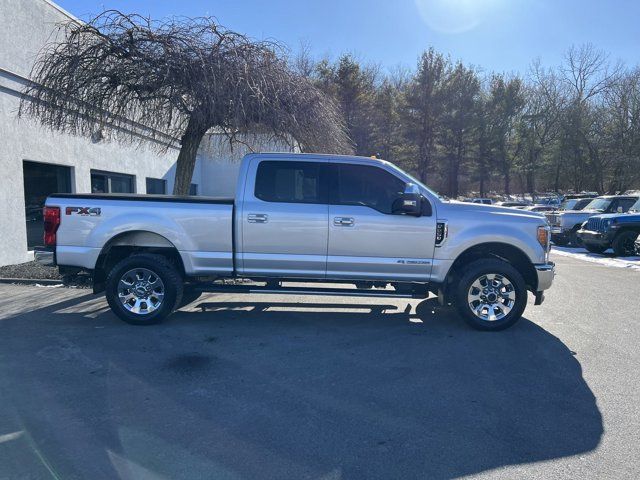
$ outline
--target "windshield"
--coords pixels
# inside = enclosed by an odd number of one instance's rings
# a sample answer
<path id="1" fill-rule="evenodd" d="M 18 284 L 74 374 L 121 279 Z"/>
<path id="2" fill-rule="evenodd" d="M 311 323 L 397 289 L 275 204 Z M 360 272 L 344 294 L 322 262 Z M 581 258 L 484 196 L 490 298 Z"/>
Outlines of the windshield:
<path id="1" fill-rule="evenodd" d="M 566 210 L 570 210 L 573 209 L 578 202 L 578 199 L 568 199 L 570 200 L 566 200 L 560 205 L 560 209 Z"/>
<path id="2" fill-rule="evenodd" d="M 636 202 L 629 210 L 629 212 L 639 213 L 640 211 L 640 197 Z"/>
<path id="3" fill-rule="evenodd" d="M 425 185 L 417 179 L 393 163 L 387 162 L 387 165 L 397 172 L 398 172 L 407 177 L 414 183 L 427 190 L 431 194 L 441 200 L 445 200 L 442 196 Z"/>
<path id="4" fill-rule="evenodd" d="M 608 208 L 612 201 L 611 199 L 603 198 L 596 198 L 591 201 L 585 208 L 585 210 L 591 210 L 604 211 Z"/>
<path id="5" fill-rule="evenodd" d="M 593 200 L 589 198 L 587 199 L 582 199 L 578 200 L 576 204 L 573 207 L 574 210 L 581 210 L 585 208 L 585 207 Z"/>

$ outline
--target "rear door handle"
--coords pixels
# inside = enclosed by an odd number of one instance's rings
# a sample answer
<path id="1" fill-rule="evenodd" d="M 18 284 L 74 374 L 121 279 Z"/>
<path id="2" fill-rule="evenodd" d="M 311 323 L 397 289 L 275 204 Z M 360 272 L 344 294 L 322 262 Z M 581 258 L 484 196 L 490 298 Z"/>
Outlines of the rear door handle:
<path id="1" fill-rule="evenodd" d="M 248 215 L 247 219 L 249 223 L 267 223 L 268 219 L 268 215 L 266 214 L 248 214 Z"/>
<path id="2" fill-rule="evenodd" d="M 355 222 L 353 218 L 351 217 L 335 217 L 333 222 L 335 226 L 345 226 L 347 227 L 354 226 Z"/>

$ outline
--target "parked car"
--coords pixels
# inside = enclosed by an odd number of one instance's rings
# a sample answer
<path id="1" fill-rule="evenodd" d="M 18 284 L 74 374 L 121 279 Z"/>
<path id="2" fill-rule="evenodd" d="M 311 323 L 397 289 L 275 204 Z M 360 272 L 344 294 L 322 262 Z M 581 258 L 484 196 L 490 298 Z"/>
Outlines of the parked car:
<path id="1" fill-rule="evenodd" d="M 636 255 L 640 255 L 640 236 L 636 239 L 635 246 L 636 251 L 635 253 Z"/>
<path id="2" fill-rule="evenodd" d="M 531 206 L 523 207 L 522 209 L 527 211 L 536 212 L 548 212 L 555 211 L 557 210 L 557 206 L 547 205 L 535 205 Z"/>
<path id="3" fill-rule="evenodd" d="M 529 202 L 523 201 L 507 201 L 500 203 L 500 206 L 510 208 L 524 209 L 523 208 L 533 205 Z"/>
<path id="4" fill-rule="evenodd" d="M 474 198 L 466 200 L 465 201 L 465 202 L 474 203 L 484 204 L 489 205 L 493 204 L 493 203 L 492 199 L 488 198 Z"/>
<path id="5" fill-rule="evenodd" d="M 593 216 L 604 213 L 623 213 L 629 210 L 639 198 L 638 196 L 601 196 L 591 200 L 582 210 L 568 210 L 557 212 L 546 213 L 547 220 L 551 228 L 551 236 L 552 240 L 556 245 L 563 246 L 567 245 L 580 246 L 580 240 L 577 234 L 583 223 Z"/>
<path id="6" fill-rule="evenodd" d="M 558 210 L 562 211 L 567 210 L 572 210 L 577 211 L 582 210 L 592 201 L 594 197 L 588 197 L 584 198 L 573 198 L 565 199 L 559 206 Z"/>
<path id="7" fill-rule="evenodd" d="M 612 247 L 616 256 L 633 256 L 636 252 L 635 243 L 640 233 L 640 199 L 629 209 L 628 213 L 622 213 L 597 215 L 590 218 L 588 220 L 577 233 L 587 250 L 594 253 L 601 253 Z"/>
<path id="8" fill-rule="evenodd" d="M 65 274 L 82 269 L 92 271 L 95 293 L 105 291 L 111 310 L 123 320 L 136 325 L 158 323 L 187 300 L 192 301 L 202 292 L 265 293 L 426 298 L 432 291 L 444 302 L 454 304 L 463 318 L 473 327 L 485 330 L 506 329 L 520 318 L 527 302 L 527 289 L 533 292 L 539 305 L 554 276 L 554 265 L 549 260 L 549 227 L 540 215 L 492 206 L 446 201 L 393 164 L 371 158 L 306 154 L 249 154 L 242 160 L 235 199 L 141 195 L 54 194 L 47 199 L 45 210 L 45 249 L 38 249 L 36 259 L 43 264 L 57 264 Z M 389 289 L 284 286 L 290 281 L 304 281 L 369 286 L 393 286 Z M 253 280 L 253 284 L 228 285 L 215 281 L 235 277 Z"/>
<path id="9" fill-rule="evenodd" d="M 546 206 L 551 206 L 555 208 L 557 208 L 561 203 L 561 198 L 559 197 L 554 196 L 552 197 L 542 197 L 537 199 L 534 203 L 535 205 Z"/>

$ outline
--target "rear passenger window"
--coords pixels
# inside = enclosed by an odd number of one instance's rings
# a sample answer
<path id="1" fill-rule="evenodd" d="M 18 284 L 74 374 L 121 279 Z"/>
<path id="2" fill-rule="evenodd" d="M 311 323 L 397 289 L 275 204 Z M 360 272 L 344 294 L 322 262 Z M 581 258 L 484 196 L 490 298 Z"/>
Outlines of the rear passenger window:
<path id="1" fill-rule="evenodd" d="M 255 189 L 255 197 L 264 201 L 287 203 L 327 203 L 327 187 L 324 173 L 326 164 L 318 162 L 263 161 L 258 166 Z"/>
<path id="2" fill-rule="evenodd" d="M 619 202 L 616 208 L 617 210 L 617 207 L 622 207 L 622 212 L 627 212 L 635 203 L 637 199 L 628 199 L 624 198 L 626 199 L 619 199 Z"/>
<path id="3" fill-rule="evenodd" d="M 403 193 L 405 186 L 405 182 L 383 169 L 376 167 L 361 165 L 337 164 L 337 189 L 332 192 L 332 203 L 342 205 L 359 205 L 369 207 L 386 214 L 391 214 L 393 210 L 393 204 Z"/>

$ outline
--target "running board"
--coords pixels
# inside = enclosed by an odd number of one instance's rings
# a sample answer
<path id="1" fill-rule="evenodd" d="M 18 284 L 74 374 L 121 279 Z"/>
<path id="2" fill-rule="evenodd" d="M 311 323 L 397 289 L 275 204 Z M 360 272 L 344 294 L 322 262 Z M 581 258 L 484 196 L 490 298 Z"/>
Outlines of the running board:
<path id="1" fill-rule="evenodd" d="M 370 290 L 343 288 L 321 288 L 299 287 L 280 287 L 276 288 L 257 286 L 230 285 L 226 286 L 218 285 L 200 285 L 195 287 L 196 290 L 211 293 L 261 294 L 311 295 L 320 296 L 338 296 L 351 297 L 355 296 L 366 297 L 388 297 L 402 298 L 423 299 L 428 297 L 428 292 L 424 293 L 399 293 L 392 290 Z"/>

